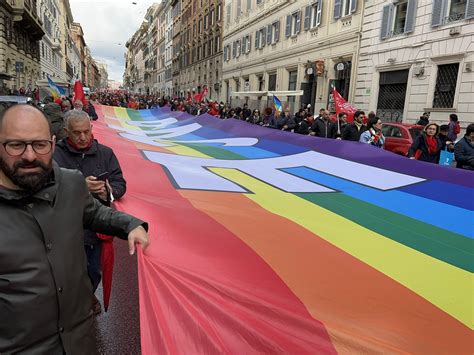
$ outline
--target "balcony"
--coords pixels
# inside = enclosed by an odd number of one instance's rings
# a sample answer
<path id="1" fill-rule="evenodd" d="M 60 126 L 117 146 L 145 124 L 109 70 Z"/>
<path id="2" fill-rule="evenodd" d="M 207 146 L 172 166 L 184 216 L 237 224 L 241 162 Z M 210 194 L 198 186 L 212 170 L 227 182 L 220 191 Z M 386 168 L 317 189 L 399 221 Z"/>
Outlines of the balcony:
<path id="1" fill-rule="evenodd" d="M 37 0 L 18 0 L 16 1 L 10 1 L 8 4 L 10 5 L 13 16 L 13 20 L 19 23 L 19 26 L 23 28 L 34 40 L 40 40 L 45 33 L 42 27 L 42 21 L 38 18 L 37 7 Z"/>
<path id="2" fill-rule="evenodd" d="M 51 43 L 51 48 L 53 51 L 60 50 L 61 48 L 61 40 L 58 38 L 52 38 Z"/>
<path id="3" fill-rule="evenodd" d="M 74 73 L 73 68 L 69 62 L 66 62 L 66 72 L 71 78 L 74 77 Z"/>

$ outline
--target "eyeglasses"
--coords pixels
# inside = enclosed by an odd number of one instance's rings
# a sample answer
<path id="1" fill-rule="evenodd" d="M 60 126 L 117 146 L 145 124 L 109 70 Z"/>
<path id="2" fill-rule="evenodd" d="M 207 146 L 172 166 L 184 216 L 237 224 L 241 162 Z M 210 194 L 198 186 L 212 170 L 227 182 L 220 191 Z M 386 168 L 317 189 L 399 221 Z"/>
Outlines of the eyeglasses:
<path id="1" fill-rule="evenodd" d="M 50 153 L 52 149 L 53 141 L 49 140 L 20 141 L 18 140 L 14 141 L 1 142 L 5 150 L 10 156 L 19 156 L 23 155 L 26 150 L 28 145 L 32 145 L 31 146 L 34 152 L 40 155 L 44 155 Z"/>

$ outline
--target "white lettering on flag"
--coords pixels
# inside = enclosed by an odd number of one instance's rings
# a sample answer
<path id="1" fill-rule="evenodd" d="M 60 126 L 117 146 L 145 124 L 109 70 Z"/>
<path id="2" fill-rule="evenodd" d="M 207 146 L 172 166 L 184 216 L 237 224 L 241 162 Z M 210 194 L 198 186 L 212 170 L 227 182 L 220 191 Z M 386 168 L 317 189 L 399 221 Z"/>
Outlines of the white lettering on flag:
<path id="1" fill-rule="evenodd" d="M 145 156 L 150 160 L 164 166 L 170 173 L 178 187 L 186 189 L 239 192 L 244 191 L 241 187 L 215 174 L 206 168 L 212 167 L 237 169 L 267 183 L 287 192 L 333 192 L 334 190 L 328 188 L 282 171 L 280 169 L 299 167 L 308 167 L 338 177 L 375 188 L 385 190 L 396 188 L 424 181 L 423 179 L 386 170 L 311 151 L 298 154 L 274 158 L 239 160 L 225 160 L 183 156 L 158 152 L 144 151 Z"/>
<path id="2" fill-rule="evenodd" d="M 191 144 L 191 143 L 202 144 L 220 144 L 223 146 L 231 146 L 235 147 L 248 146 L 252 146 L 259 142 L 256 138 L 229 138 L 196 140 L 182 141 L 161 139 L 162 137 L 151 138 L 142 131 L 124 130 L 128 133 L 120 133 L 119 135 L 127 139 L 137 142 L 159 147 L 168 147 L 186 143 Z"/>

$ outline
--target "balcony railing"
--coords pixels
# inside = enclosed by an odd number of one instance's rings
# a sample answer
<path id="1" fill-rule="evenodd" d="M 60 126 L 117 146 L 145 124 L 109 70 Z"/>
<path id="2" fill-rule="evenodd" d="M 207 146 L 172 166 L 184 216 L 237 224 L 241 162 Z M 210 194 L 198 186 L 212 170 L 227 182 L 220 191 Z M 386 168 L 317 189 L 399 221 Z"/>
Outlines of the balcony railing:
<path id="1" fill-rule="evenodd" d="M 37 0 L 24 0 L 25 8 L 30 12 L 32 16 L 36 18 L 38 17 L 37 10 Z"/>
<path id="2" fill-rule="evenodd" d="M 444 18 L 444 23 L 447 24 L 454 22 L 460 21 L 465 19 L 465 13 L 459 13 L 457 14 L 452 14 Z"/>

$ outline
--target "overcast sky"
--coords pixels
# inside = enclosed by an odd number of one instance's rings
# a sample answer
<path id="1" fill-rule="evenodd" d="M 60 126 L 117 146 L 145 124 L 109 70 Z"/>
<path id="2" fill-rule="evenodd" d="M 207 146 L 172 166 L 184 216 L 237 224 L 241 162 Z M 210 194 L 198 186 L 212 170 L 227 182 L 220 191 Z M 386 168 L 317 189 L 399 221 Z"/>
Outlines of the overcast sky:
<path id="1" fill-rule="evenodd" d="M 86 43 L 91 50 L 92 54 L 95 59 L 105 61 L 108 66 L 109 80 L 114 80 L 123 81 L 125 44 L 139 27 L 144 17 L 149 6 L 160 1 L 144 0 L 70 0 L 70 4 L 75 22 L 79 22 L 83 29 Z"/>

